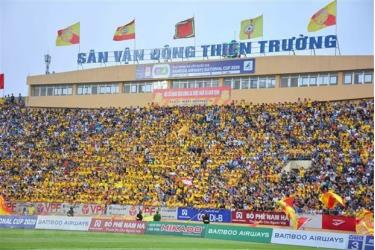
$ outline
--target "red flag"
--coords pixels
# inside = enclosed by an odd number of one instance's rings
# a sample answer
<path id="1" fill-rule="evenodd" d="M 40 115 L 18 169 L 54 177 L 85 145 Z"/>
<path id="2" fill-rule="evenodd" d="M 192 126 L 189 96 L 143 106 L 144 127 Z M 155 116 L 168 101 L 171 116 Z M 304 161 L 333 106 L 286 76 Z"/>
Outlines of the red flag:
<path id="1" fill-rule="evenodd" d="M 188 38 L 195 37 L 195 31 L 194 22 L 194 18 L 191 18 L 180 22 L 175 25 L 175 32 L 174 39 Z"/>
<path id="2" fill-rule="evenodd" d="M 294 202 L 294 198 L 292 197 L 286 197 L 281 200 L 283 201 L 289 206 L 293 207 Z"/>
<path id="3" fill-rule="evenodd" d="M 0 74 L 0 89 L 4 89 L 4 74 Z"/>

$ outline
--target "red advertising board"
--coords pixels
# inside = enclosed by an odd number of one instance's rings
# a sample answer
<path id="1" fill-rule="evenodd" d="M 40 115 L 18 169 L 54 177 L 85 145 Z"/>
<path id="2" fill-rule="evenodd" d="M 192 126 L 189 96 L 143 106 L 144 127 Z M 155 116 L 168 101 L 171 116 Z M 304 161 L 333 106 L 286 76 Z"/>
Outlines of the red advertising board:
<path id="1" fill-rule="evenodd" d="M 261 212 L 257 211 L 241 210 L 235 210 L 237 211 L 232 211 L 232 222 L 235 223 L 253 224 L 270 225 L 285 226 L 289 226 L 289 220 L 285 213 L 281 212 Z"/>
<path id="2" fill-rule="evenodd" d="M 355 232 L 356 230 L 356 221 L 355 217 L 341 216 L 327 215 L 323 215 L 322 220 L 322 228 L 324 229 L 337 230 L 347 231 L 351 231 Z"/>
<path id="3" fill-rule="evenodd" d="M 189 88 L 167 89 L 155 89 L 153 92 L 153 102 L 163 106 L 172 105 L 188 106 L 193 105 L 218 105 L 222 104 L 224 105 L 229 103 L 231 99 L 231 88 L 227 86 L 217 87 L 193 88 Z"/>
<path id="4" fill-rule="evenodd" d="M 130 221 L 118 219 L 112 219 L 110 218 L 106 219 L 96 218 L 92 218 L 90 224 L 89 231 L 102 232 L 112 232 L 125 233 L 140 234 L 144 234 L 146 229 L 146 222 Z"/>

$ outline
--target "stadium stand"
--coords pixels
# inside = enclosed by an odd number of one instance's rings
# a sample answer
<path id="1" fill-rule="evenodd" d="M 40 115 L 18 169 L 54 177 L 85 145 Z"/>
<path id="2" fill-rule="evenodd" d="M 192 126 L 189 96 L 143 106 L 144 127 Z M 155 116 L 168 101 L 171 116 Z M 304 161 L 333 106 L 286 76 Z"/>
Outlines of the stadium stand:
<path id="1" fill-rule="evenodd" d="M 374 197 L 373 188 L 374 161 L 373 146 L 373 120 L 374 104 L 372 99 L 347 101 L 323 102 L 302 101 L 295 103 L 262 104 L 258 105 L 239 103 L 225 106 L 163 107 L 154 106 L 117 109 L 57 109 L 31 108 L 7 102 L 0 107 L 0 190 L 8 200 L 29 201 L 113 204 L 138 204 L 176 207 L 181 206 L 234 208 L 238 209 L 275 210 L 275 202 L 287 194 L 294 195 L 296 212 L 323 212 L 319 198 L 321 186 L 327 186 L 346 199 L 346 208 L 339 206 L 332 212 L 340 214 L 353 214 L 363 207 L 373 212 Z M 311 160 L 311 167 L 288 170 L 283 168 L 292 160 Z"/>

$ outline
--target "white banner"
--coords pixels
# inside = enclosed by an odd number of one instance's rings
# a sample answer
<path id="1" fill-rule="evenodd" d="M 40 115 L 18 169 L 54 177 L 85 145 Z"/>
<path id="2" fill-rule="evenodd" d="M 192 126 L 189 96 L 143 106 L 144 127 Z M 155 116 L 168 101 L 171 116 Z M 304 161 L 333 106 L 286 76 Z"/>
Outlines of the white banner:
<path id="1" fill-rule="evenodd" d="M 307 246 L 323 248 L 345 249 L 348 244 L 348 239 L 349 235 L 347 234 L 332 233 L 324 232 L 314 232 L 295 230 L 273 229 L 271 243 L 292 245 Z"/>
<path id="2" fill-rule="evenodd" d="M 107 206 L 106 216 L 107 215 L 115 215 L 128 216 L 129 214 L 129 206 L 119 205 L 111 205 Z"/>
<path id="3" fill-rule="evenodd" d="M 177 220 L 177 208 L 172 208 L 162 207 L 160 208 L 160 212 L 162 220 L 162 221 Z"/>
<path id="4" fill-rule="evenodd" d="M 177 220 L 177 208 L 168 208 L 164 207 L 158 208 L 160 207 L 144 206 L 140 205 L 134 206 L 112 205 L 107 206 L 107 211 L 106 215 L 118 215 L 136 219 L 135 218 L 136 214 L 141 210 L 143 214 L 143 216 L 152 216 L 158 211 L 159 211 L 162 218 L 162 220 Z"/>
<path id="5" fill-rule="evenodd" d="M 52 216 L 38 216 L 37 222 L 35 228 L 38 229 L 47 229 L 66 230 L 87 231 L 90 225 L 91 219 L 91 217 L 74 217 Z"/>
<path id="6" fill-rule="evenodd" d="M 302 229 L 305 228 L 309 228 L 322 229 L 322 215 L 320 214 L 297 214 L 298 217 L 305 217 L 309 219 L 302 227 Z"/>

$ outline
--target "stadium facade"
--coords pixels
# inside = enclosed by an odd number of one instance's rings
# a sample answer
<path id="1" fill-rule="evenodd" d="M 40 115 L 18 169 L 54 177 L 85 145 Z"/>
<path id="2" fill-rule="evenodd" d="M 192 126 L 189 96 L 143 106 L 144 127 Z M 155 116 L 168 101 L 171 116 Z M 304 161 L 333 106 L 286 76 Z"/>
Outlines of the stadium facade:
<path id="1" fill-rule="evenodd" d="M 242 101 L 256 103 L 295 102 L 306 98 L 318 101 L 324 101 L 369 98 L 374 97 L 373 74 L 374 69 L 373 54 L 362 56 L 269 56 L 250 58 L 238 58 L 215 60 L 168 62 L 153 64 L 131 64 L 105 67 L 44 75 L 29 76 L 26 81 L 29 86 L 29 97 L 26 105 L 33 107 L 61 107 L 84 108 L 143 106 L 153 103 L 164 105 L 225 104 L 235 101 Z"/>

